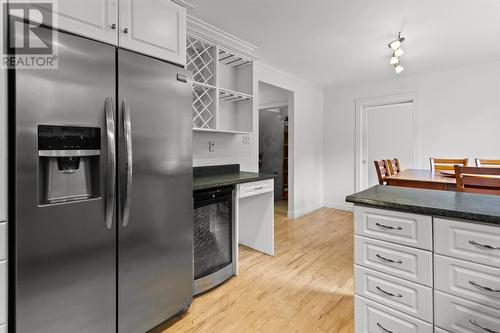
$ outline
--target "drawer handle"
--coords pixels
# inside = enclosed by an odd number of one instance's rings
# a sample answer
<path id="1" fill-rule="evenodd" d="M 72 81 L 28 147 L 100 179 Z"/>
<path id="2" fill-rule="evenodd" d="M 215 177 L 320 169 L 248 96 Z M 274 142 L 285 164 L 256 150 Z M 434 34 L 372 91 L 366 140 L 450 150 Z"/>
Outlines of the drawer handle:
<path id="1" fill-rule="evenodd" d="M 383 229 L 398 230 L 402 230 L 402 227 L 399 226 L 395 227 L 382 224 L 378 223 L 376 223 L 377 226 Z"/>
<path id="2" fill-rule="evenodd" d="M 264 188 L 264 185 L 262 185 L 254 187 L 255 190 L 259 190 Z"/>
<path id="3" fill-rule="evenodd" d="M 392 263 L 402 264 L 403 262 L 400 260 L 394 260 L 386 258 L 378 254 L 376 254 L 376 257 L 384 261 Z"/>
<path id="4" fill-rule="evenodd" d="M 403 298 L 403 295 L 399 294 L 395 294 L 388 292 L 384 290 L 378 286 L 375 288 L 384 294 L 388 296 L 393 297 Z"/>
<path id="5" fill-rule="evenodd" d="M 480 329 L 485 332 L 492 333 L 500 333 L 500 332 L 487 328 L 483 327 L 476 322 L 475 320 L 471 319 L 468 321 L 474 326 Z"/>
<path id="6" fill-rule="evenodd" d="M 469 281 L 469 284 L 482 290 L 484 290 L 490 292 L 500 293 L 500 291 L 499 289 L 495 289 L 488 287 L 487 287 L 480 285 L 473 281 Z"/>
<path id="7" fill-rule="evenodd" d="M 394 332 L 389 330 L 384 327 L 379 323 L 378 322 L 376 323 L 379 328 L 383 331 L 387 333 L 394 333 Z"/>
<path id="8" fill-rule="evenodd" d="M 473 240 L 469 240 L 469 243 L 473 245 L 484 249 L 493 250 L 500 250 L 500 247 L 497 247 L 489 245 L 481 244 Z"/>

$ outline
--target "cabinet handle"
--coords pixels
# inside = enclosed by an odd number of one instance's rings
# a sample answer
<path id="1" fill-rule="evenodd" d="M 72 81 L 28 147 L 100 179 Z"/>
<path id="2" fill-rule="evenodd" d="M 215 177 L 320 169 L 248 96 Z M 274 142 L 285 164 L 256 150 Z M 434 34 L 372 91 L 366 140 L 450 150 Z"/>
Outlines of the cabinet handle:
<path id="1" fill-rule="evenodd" d="M 386 258 L 378 254 L 376 254 L 376 257 L 384 261 L 392 263 L 402 264 L 402 261 L 400 260 L 394 260 Z"/>
<path id="2" fill-rule="evenodd" d="M 264 187 L 264 185 L 260 185 L 262 186 L 257 186 L 253 188 L 256 190 L 263 189 Z"/>
<path id="3" fill-rule="evenodd" d="M 383 229 L 398 230 L 402 230 L 402 227 L 399 226 L 395 227 L 382 224 L 378 223 L 376 223 L 377 226 Z"/>
<path id="4" fill-rule="evenodd" d="M 469 281 L 469 284 L 480 289 L 490 292 L 500 293 L 500 291 L 499 289 L 495 289 L 488 287 L 487 287 L 480 285 L 473 281 Z"/>
<path id="5" fill-rule="evenodd" d="M 393 297 L 403 298 L 403 295 L 399 294 L 395 294 L 388 292 L 384 290 L 378 286 L 375 288 L 384 294 L 388 296 Z"/>
<path id="6" fill-rule="evenodd" d="M 126 34 L 128 33 L 128 28 L 124 28 L 123 33 Z"/>
<path id="7" fill-rule="evenodd" d="M 389 330 L 384 327 L 379 323 L 377 321 L 376 325 L 383 331 L 387 333 L 394 333 L 394 332 Z"/>
<path id="8" fill-rule="evenodd" d="M 469 243 L 473 245 L 484 249 L 493 250 L 500 250 L 500 247 L 497 247 L 489 245 L 481 244 L 473 240 L 469 240 Z"/>
<path id="9" fill-rule="evenodd" d="M 483 327 L 476 322 L 475 320 L 471 319 L 468 321 L 474 326 L 480 329 L 485 332 L 492 333 L 500 333 L 500 332 L 487 328 Z"/>
<path id="10" fill-rule="evenodd" d="M 112 24 L 111 27 L 112 30 L 115 30 L 116 28 L 116 24 Z"/>

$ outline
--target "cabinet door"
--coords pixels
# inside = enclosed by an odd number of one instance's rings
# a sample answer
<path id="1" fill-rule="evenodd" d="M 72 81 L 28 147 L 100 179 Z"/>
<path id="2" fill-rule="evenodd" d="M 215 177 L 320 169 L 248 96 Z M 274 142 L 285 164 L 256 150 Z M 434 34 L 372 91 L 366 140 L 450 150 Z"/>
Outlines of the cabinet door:
<path id="1" fill-rule="evenodd" d="M 58 1 L 58 5 L 54 10 L 54 25 L 59 28 L 76 34 L 115 45 L 118 45 L 118 0 L 64 0 Z"/>
<path id="2" fill-rule="evenodd" d="M 119 43 L 120 47 L 179 64 L 184 66 L 186 61 L 186 12 L 185 8 L 169 0 L 120 0 L 120 22 Z"/>

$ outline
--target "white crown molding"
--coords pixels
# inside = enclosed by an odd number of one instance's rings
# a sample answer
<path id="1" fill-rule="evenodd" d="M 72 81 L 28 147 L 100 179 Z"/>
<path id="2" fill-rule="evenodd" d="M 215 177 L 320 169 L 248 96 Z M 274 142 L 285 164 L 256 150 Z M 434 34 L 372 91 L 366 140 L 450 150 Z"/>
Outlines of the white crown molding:
<path id="1" fill-rule="evenodd" d="M 212 25 L 191 15 L 187 15 L 187 32 L 190 34 L 203 39 L 207 41 L 218 45 L 228 50 L 237 53 L 235 54 L 242 53 L 253 60 L 257 59 L 254 54 L 257 49 L 257 46 L 243 40 Z"/>
<path id="2" fill-rule="evenodd" d="M 184 0 L 171 0 L 174 2 L 186 8 L 187 9 L 194 9 L 195 7 L 194 5 Z"/>

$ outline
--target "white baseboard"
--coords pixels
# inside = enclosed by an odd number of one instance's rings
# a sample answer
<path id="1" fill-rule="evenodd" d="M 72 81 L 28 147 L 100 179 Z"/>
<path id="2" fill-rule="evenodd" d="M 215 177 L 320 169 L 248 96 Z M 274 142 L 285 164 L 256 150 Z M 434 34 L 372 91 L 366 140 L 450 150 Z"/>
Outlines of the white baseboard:
<path id="1" fill-rule="evenodd" d="M 349 211 L 353 211 L 353 205 L 350 203 L 331 203 L 325 202 L 324 204 L 323 202 L 323 207 L 328 208 L 332 208 L 340 210 Z"/>
<path id="2" fill-rule="evenodd" d="M 319 203 L 313 206 L 293 211 L 288 211 L 288 217 L 292 219 L 296 219 L 307 214 L 312 212 L 323 207 L 323 205 Z"/>

